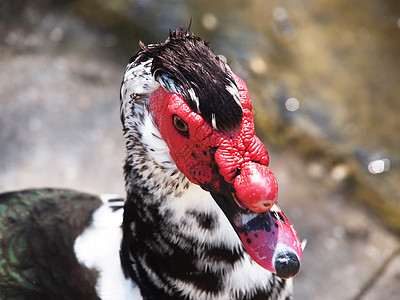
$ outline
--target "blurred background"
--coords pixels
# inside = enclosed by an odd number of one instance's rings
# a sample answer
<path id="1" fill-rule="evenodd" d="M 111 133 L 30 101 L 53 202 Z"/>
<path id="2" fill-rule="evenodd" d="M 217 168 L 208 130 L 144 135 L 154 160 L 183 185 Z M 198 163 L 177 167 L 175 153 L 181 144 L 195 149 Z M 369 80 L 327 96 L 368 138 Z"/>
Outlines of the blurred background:
<path id="1" fill-rule="evenodd" d="M 191 31 L 209 41 L 214 52 L 225 56 L 233 71 L 246 81 L 254 106 L 257 132 L 270 151 L 271 167 L 279 182 L 281 206 L 301 237 L 308 241 L 303 257 L 302 268 L 295 280 L 295 299 L 399 299 L 400 295 L 400 68 L 400 2 L 396 0 L 299 0 L 222 0 L 218 1 L 148 0 L 1 0 L 0 5 L 0 192 L 31 187 L 66 187 L 94 193 L 124 193 L 122 170 L 124 144 L 119 117 L 119 88 L 126 62 L 138 51 L 138 41 L 152 43 L 166 40 L 169 29 L 188 25 L 192 17 Z"/>

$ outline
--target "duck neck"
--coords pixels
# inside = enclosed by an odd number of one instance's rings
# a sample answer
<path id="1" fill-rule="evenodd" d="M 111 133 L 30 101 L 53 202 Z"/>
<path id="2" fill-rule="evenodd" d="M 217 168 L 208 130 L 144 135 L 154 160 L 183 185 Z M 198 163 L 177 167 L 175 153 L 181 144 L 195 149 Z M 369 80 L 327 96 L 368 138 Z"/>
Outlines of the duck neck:
<path id="1" fill-rule="evenodd" d="M 285 286 L 285 282 L 279 279 L 253 262 L 244 250 L 241 243 L 229 222 L 215 203 L 209 193 L 204 191 L 196 185 L 183 181 L 187 186 L 178 192 L 167 191 L 163 193 L 160 187 L 155 194 L 142 185 L 138 185 L 129 190 L 124 210 L 123 229 L 123 237 L 120 254 L 122 267 L 126 277 L 129 277 L 139 285 L 144 299 L 242 299 L 244 295 L 267 295 L 271 286 L 278 286 L 280 291 Z"/>

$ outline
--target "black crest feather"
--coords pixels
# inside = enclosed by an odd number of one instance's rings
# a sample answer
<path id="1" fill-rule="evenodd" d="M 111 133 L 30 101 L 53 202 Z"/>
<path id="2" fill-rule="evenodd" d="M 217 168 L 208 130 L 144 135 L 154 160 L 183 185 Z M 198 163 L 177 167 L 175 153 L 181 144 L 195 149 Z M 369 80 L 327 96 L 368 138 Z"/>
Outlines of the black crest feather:
<path id="1" fill-rule="evenodd" d="M 219 130 L 225 133 L 233 132 L 239 129 L 242 119 L 243 112 L 240 103 L 236 85 L 231 72 L 224 62 L 211 51 L 207 42 L 203 41 L 200 37 L 189 34 L 189 28 L 186 30 L 182 27 L 171 32 L 165 43 L 154 44 L 146 46 L 142 43 L 139 44 L 142 49 L 141 54 L 153 59 L 151 71 L 158 82 L 170 82 L 187 103 L 191 109 L 201 114 L 207 123 Z"/>

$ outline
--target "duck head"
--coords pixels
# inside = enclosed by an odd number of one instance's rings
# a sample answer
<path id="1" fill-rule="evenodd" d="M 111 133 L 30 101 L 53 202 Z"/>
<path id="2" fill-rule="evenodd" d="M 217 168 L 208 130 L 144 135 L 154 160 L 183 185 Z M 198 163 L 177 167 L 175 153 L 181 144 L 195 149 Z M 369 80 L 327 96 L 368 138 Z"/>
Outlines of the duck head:
<path id="1" fill-rule="evenodd" d="M 267 150 L 255 133 L 252 105 L 246 85 L 237 75 L 232 72 L 224 60 L 214 54 L 205 42 L 181 29 L 172 32 L 165 43 L 145 46 L 141 43 L 141 55 L 151 61 L 150 71 L 156 83 L 152 83 L 153 89 L 147 104 L 147 109 L 162 138 L 168 147 L 170 155 L 179 171 L 185 175 L 188 180 L 209 192 L 228 219 L 238 235 L 248 253 L 258 264 L 283 278 L 293 277 L 299 270 L 302 253 L 301 243 L 293 227 L 276 204 L 278 189 L 277 180 L 269 168 L 269 158 Z"/>

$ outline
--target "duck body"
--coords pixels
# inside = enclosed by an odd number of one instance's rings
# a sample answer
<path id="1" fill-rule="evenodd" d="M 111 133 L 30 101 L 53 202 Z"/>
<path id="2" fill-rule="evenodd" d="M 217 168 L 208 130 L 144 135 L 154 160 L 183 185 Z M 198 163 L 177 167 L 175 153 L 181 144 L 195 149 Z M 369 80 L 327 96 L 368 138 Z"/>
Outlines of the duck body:
<path id="1" fill-rule="evenodd" d="M 73 249 L 76 238 L 90 225 L 93 212 L 103 204 L 99 197 L 67 190 L 55 189 L 37 189 L 0 194 L 0 201 L 0 299 L 98 299 L 95 288 L 97 275 L 96 271 L 87 269 L 78 262 Z"/>
<path id="2" fill-rule="evenodd" d="M 0 299 L 189 299 L 288 299 L 292 291 L 292 282 L 278 277 L 258 265 L 248 256 L 226 218 L 213 203 L 212 198 L 208 199 L 210 214 L 196 214 L 194 208 L 172 213 L 167 211 L 167 215 L 156 210 L 148 215 L 158 222 L 136 222 L 143 219 L 133 207 L 125 208 L 124 224 L 121 228 L 124 199 L 106 196 L 106 201 L 97 196 L 70 190 L 56 189 L 33 189 L 0 194 L 0 222 L 1 226 L 0 253 Z M 197 200 L 202 197 L 207 201 L 207 193 L 193 185 L 194 190 L 184 192 L 185 196 L 171 201 Z M 183 212 L 185 224 L 175 223 Z M 111 235 L 117 239 L 116 243 L 109 245 Z M 155 285 L 153 275 L 163 279 Z M 183 229 L 188 229 L 189 234 L 182 236 Z M 113 213 L 117 216 L 110 222 L 110 217 Z M 123 230 L 127 239 L 121 240 Z M 137 224 L 134 232 L 131 223 Z M 109 220 L 102 220 L 106 215 Z M 155 242 L 154 235 L 159 235 Z M 177 286 L 171 289 L 172 283 Z"/>
<path id="3" fill-rule="evenodd" d="M 126 156 L 124 168 L 127 195 L 125 199 L 111 198 L 105 199 L 71 191 L 46 189 L 4 194 L 0 196 L 0 210 L 2 221 L 0 247 L 0 289 L 3 295 L 22 299 L 290 299 L 292 294 L 292 277 L 298 272 L 301 256 L 301 245 L 293 227 L 275 203 L 277 190 L 276 181 L 268 167 L 269 158 L 265 147 L 254 134 L 254 122 L 250 99 L 244 82 L 231 71 L 224 61 L 215 56 L 203 40 L 177 28 L 164 43 L 144 46 L 127 66 L 121 87 L 121 118 L 126 144 Z"/>

